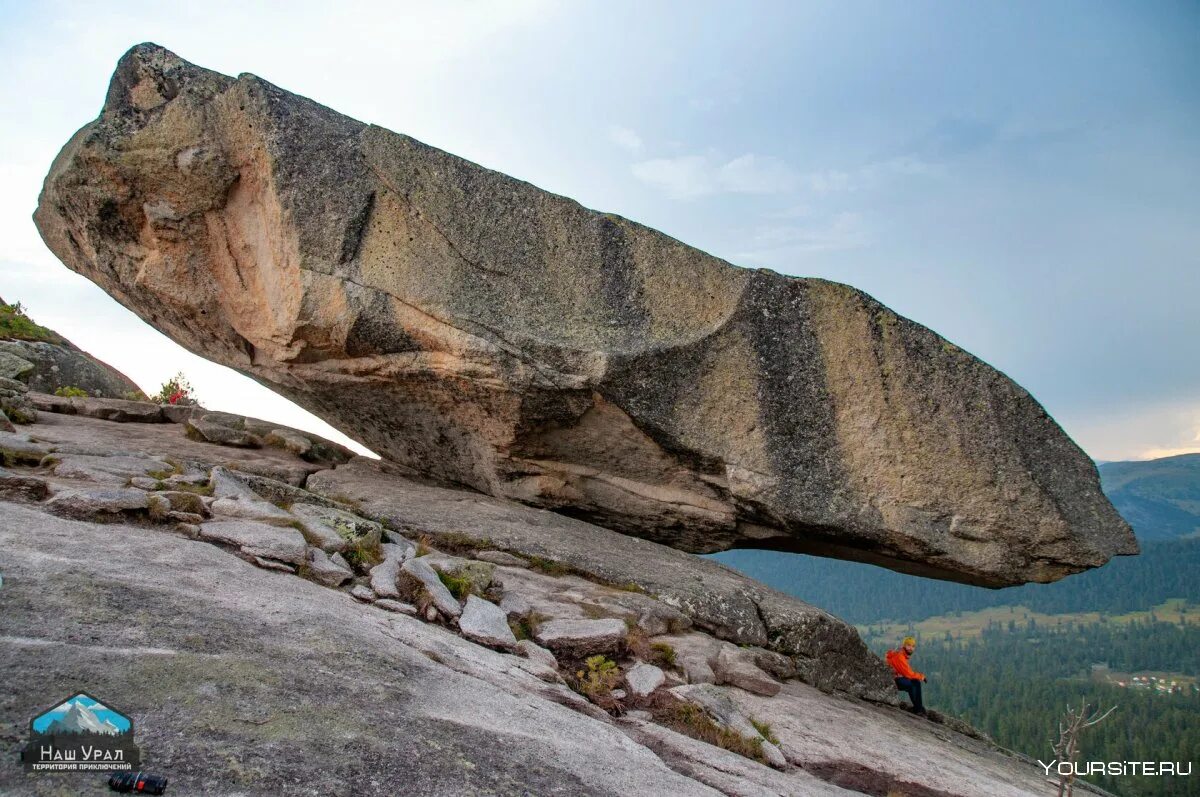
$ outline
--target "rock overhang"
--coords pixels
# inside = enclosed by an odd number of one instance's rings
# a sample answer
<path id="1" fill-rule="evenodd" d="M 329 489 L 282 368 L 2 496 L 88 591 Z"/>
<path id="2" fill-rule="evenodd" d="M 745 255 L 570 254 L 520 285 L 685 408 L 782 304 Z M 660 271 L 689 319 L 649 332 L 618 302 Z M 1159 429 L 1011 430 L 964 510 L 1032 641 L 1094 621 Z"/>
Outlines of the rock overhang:
<path id="1" fill-rule="evenodd" d="M 138 45 L 121 59 L 103 113 L 69 142 L 50 171 L 34 220 L 58 257 L 185 347 L 253 376 L 389 458 L 440 480 L 592 520 L 611 528 L 699 553 L 748 545 L 855 559 L 930 576 L 992 586 L 1052 580 L 1137 551 L 1132 532 L 1102 495 L 1094 465 L 1032 397 L 1000 372 L 850 286 L 734 266 L 621 217 L 600 213 L 390 131 L 357 122 L 251 75 L 231 78 L 190 64 L 156 45 Z"/>

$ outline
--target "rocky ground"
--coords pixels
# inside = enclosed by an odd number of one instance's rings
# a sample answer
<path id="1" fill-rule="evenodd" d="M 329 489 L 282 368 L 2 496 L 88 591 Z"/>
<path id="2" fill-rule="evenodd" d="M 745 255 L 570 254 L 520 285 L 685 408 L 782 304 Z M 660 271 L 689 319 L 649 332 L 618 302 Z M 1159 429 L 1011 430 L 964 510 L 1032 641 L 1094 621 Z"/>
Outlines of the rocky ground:
<path id="1" fill-rule="evenodd" d="M 237 416 L 141 403 L 32 394 L 8 386 L 36 423 L 0 433 L 0 657 L 8 686 L 0 699 L 0 733 L 9 752 L 0 768 L 0 791 L 17 794 L 104 793 L 103 778 L 89 775 L 25 775 L 16 760 L 33 712 L 76 690 L 88 690 L 133 717 L 146 767 L 169 775 L 172 794 L 434 794 L 1021 795 L 1053 793 L 1036 764 L 1003 751 L 957 720 L 920 720 L 899 707 L 883 666 L 841 620 L 705 560 L 564 516 L 468 491 L 438 487 L 304 433 Z"/>

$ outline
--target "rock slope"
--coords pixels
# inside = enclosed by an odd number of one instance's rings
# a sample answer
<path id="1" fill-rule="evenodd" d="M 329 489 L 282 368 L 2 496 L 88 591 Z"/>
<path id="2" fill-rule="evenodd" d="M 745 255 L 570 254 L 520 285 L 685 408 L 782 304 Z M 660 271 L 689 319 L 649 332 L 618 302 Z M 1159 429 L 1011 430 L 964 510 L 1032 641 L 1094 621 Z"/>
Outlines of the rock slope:
<path id="1" fill-rule="evenodd" d="M 908 714 L 875 689 L 883 667 L 839 620 L 805 623 L 820 611 L 678 551 L 526 506 L 418 483 L 387 466 L 313 461 L 282 447 L 248 448 L 189 436 L 186 425 L 96 411 L 106 403 L 89 399 L 63 414 L 35 395 L 44 408 L 22 434 L 0 433 L 0 661 L 9 689 L 0 706 L 0 734 L 12 751 L 0 766 L 0 792 L 107 794 L 100 776 L 23 774 L 16 762 L 31 713 L 77 684 L 134 717 L 145 765 L 170 776 L 173 792 L 207 794 L 307 794 L 650 795 L 1032 795 L 1052 793 L 1037 765 L 1007 753 L 949 717 L 933 723 Z M 624 542 L 611 571 L 576 569 L 572 543 L 590 530 L 596 545 Z M 836 668 L 839 655 L 858 679 L 821 683 L 812 666 Z M 397 490 L 393 504 L 367 505 L 340 491 Z M 739 602 L 749 599 L 764 609 L 757 628 L 741 624 Z M 805 648 L 805 635 L 839 640 L 840 651 Z M 673 594 L 660 584 L 674 579 L 697 582 Z M 491 540 L 473 536 L 486 526 L 497 530 Z"/>
<path id="2" fill-rule="evenodd" d="M 48 246 L 67 264 L 184 346 L 264 382 L 390 459 L 440 480 L 559 511 L 692 552 L 755 546 L 863 560 L 915 573 L 993 586 L 1052 580 L 1138 550 L 1131 532 L 1100 492 L 1095 466 L 1025 390 L 977 359 L 849 286 L 736 267 L 620 217 L 599 213 L 389 131 L 357 122 L 249 74 L 233 78 L 200 68 L 155 45 L 137 45 L 118 63 L 102 114 L 67 143 L 47 177 L 35 219 Z"/>
<path id="3" fill-rule="evenodd" d="M 0 297 L 0 379 L 13 379 L 23 383 L 30 389 L 50 394 L 60 388 L 71 387 L 85 391 L 88 395 L 140 399 L 147 398 L 141 389 L 127 376 L 111 366 L 98 360 L 61 335 L 35 323 L 25 316 L 19 305 L 10 305 Z"/>

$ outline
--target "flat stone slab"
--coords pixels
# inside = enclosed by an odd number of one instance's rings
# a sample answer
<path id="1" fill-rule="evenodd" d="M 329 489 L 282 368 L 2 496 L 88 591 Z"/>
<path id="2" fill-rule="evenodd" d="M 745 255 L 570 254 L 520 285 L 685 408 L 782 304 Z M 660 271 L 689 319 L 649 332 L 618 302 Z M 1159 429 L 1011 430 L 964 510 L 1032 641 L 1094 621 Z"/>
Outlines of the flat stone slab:
<path id="1" fill-rule="evenodd" d="M 63 478 L 76 479 L 123 486 L 138 477 L 146 477 L 152 473 L 160 474 L 164 477 L 172 473 L 174 469 L 170 464 L 162 460 L 142 456 L 120 455 L 100 456 L 96 455 L 62 454 L 53 469 L 54 475 Z"/>
<path id="2" fill-rule="evenodd" d="M 444 615 L 450 618 L 458 617 L 462 613 L 462 608 L 430 564 L 425 561 L 425 557 L 418 557 L 406 560 L 401 567 L 402 572 L 406 573 L 418 580 L 429 594 L 434 606 Z"/>
<path id="3" fill-rule="evenodd" d="M 639 662 L 625 672 L 625 680 L 629 690 L 637 697 L 647 697 L 664 684 L 666 679 L 664 671 L 657 666 L 643 662 Z"/>
<path id="4" fill-rule="evenodd" d="M 473 594 L 469 594 L 459 620 L 459 630 L 469 639 L 488 646 L 510 649 L 515 647 L 517 640 L 508 624 L 505 612 L 498 606 Z"/>
<path id="5" fill-rule="evenodd" d="M 342 557 L 335 553 L 332 557 L 319 548 L 311 547 L 307 549 L 307 574 L 312 580 L 329 587 L 338 587 L 353 578 L 354 574 L 352 570 Z"/>
<path id="6" fill-rule="evenodd" d="M 226 543 L 238 547 L 248 554 L 298 565 L 306 561 L 306 542 L 298 530 L 251 521 L 214 521 L 202 524 L 199 529 L 201 539 Z"/>
<path id="7" fill-rule="evenodd" d="M 122 514 L 147 510 L 149 506 L 149 496 L 145 491 L 129 488 L 114 488 L 96 487 L 64 490 L 55 494 L 46 504 L 48 510 L 58 515 L 74 519 L 92 519 L 118 516 Z"/>
<path id="8" fill-rule="evenodd" d="M 29 474 L 19 473 L 0 467 L 0 497 L 10 500 L 31 501 L 42 501 L 49 495 L 49 489 L 45 480 Z"/>
<path id="9" fill-rule="evenodd" d="M 622 620 L 610 619 L 580 620 L 563 619 L 550 621 L 540 624 L 533 638 L 540 644 L 560 655 L 586 656 L 603 653 L 613 653 L 618 650 L 628 634 L 628 628 Z"/>

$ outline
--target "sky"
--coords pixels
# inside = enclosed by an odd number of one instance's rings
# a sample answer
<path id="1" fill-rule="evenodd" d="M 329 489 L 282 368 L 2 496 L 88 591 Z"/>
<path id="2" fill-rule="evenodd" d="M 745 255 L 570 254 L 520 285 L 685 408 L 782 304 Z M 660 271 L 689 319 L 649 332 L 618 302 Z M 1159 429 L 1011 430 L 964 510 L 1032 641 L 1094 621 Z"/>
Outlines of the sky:
<path id="1" fill-rule="evenodd" d="M 0 297 L 25 304 L 31 316 L 127 374 L 149 392 L 182 369 L 206 406 L 279 421 L 346 440 L 322 422 L 242 375 L 192 356 L 58 262 L 43 245 L 30 219 L 45 171 L 70 134 L 97 115 L 115 62 L 133 44 L 152 40 L 199 64 L 231 75 L 247 71 L 366 122 L 376 123 L 599 209 L 631 218 L 740 265 L 851 283 L 979 356 L 1026 387 L 1090 455 L 1099 460 L 1141 459 L 1200 450 L 1200 6 L 1188 2 L 802 2 L 723 4 L 700 2 L 324 2 L 88 3 L 0 1 L 0 218 Z"/>

